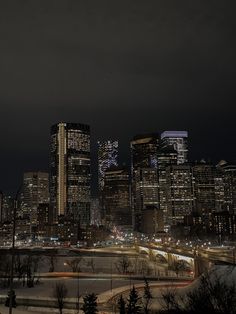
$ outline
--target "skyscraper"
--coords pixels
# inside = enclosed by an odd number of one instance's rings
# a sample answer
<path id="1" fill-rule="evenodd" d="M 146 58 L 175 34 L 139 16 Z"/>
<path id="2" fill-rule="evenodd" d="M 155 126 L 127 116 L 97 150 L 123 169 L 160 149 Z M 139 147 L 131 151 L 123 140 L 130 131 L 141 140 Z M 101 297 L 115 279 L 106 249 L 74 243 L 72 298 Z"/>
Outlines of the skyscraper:
<path id="1" fill-rule="evenodd" d="M 159 207 L 162 214 L 163 215 L 164 229 L 167 233 L 170 229 L 168 213 L 168 196 L 167 179 L 166 170 L 169 165 L 177 165 L 177 153 L 174 149 L 173 146 L 167 146 L 157 151 L 159 152 L 157 154 L 158 174 L 159 196 Z"/>
<path id="2" fill-rule="evenodd" d="M 236 165 L 235 163 L 221 162 L 220 166 L 219 164 L 217 169 L 221 169 L 223 179 L 224 189 L 224 209 L 230 213 L 236 215 Z"/>
<path id="3" fill-rule="evenodd" d="M 131 152 L 132 170 L 134 170 L 141 167 L 147 168 L 148 167 L 156 168 L 157 166 L 157 153 L 159 146 L 159 138 L 158 134 L 154 133 L 155 134 L 150 134 L 138 135 L 134 137 L 131 141 Z"/>
<path id="4" fill-rule="evenodd" d="M 177 164 L 182 164 L 188 162 L 188 132 L 186 131 L 166 131 L 161 134 L 161 145 L 163 148 L 169 146 L 173 146 L 177 153 Z"/>
<path id="5" fill-rule="evenodd" d="M 194 200 L 193 187 L 194 183 L 193 180 L 192 167 L 188 165 L 169 165 L 166 170 L 167 182 L 167 188 L 168 214 L 169 222 L 170 226 L 184 223 L 184 218 L 192 214 L 194 207 Z"/>
<path id="6" fill-rule="evenodd" d="M 79 222 L 82 227 L 90 223 L 91 176 L 90 171 L 90 127 L 87 125 L 76 123 L 59 123 L 51 127 L 51 146 L 50 152 L 51 156 L 50 167 L 50 198 L 53 223 L 58 221 L 58 216 L 70 216 Z"/>
<path id="7" fill-rule="evenodd" d="M 23 194 L 24 206 L 27 213 L 30 217 L 30 219 L 31 223 L 35 224 L 37 221 L 37 209 L 40 203 L 41 204 L 49 203 L 49 174 L 46 172 L 41 172 L 37 171 L 39 172 L 28 172 L 24 173 L 23 182 Z"/>
<path id="8" fill-rule="evenodd" d="M 141 222 L 143 213 L 147 206 L 153 205 L 156 206 L 158 202 L 158 188 L 157 165 L 157 153 L 159 146 L 159 138 L 158 134 L 154 133 L 155 134 L 149 134 L 139 135 L 134 137 L 131 142 L 131 165 L 132 187 L 132 194 L 133 226 L 135 230 L 140 230 L 141 226 Z"/>
<path id="9" fill-rule="evenodd" d="M 219 188 L 216 185 L 216 167 L 210 163 L 206 163 L 203 159 L 201 161 L 193 165 L 194 188 L 195 202 L 195 207 L 194 211 L 197 216 L 201 217 L 201 221 L 204 229 L 211 229 L 213 213 L 215 213 L 216 209 L 216 188 Z"/>
<path id="10" fill-rule="evenodd" d="M 159 208 L 158 185 L 158 174 L 156 168 L 146 167 L 148 168 L 139 168 L 134 171 L 134 190 L 133 190 L 135 198 L 135 229 L 139 231 L 144 232 L 145 228 L 143 226 L 143 222 L 145 221 L 144 216 L 146 219 L 147 213 L 152 213 L 153 220 L 152 226 L 153 224 L 153 230 L 157 230 L 156 226 L 157 222 L 155 218 L 153 218 L 157 216 L 156 213 Z M 151 225 L 150 228 L 151 230 Z"/>
<path id="11" fill-rule="evenodd" d="M 98 141 L 98 177 L 99 189 L 100 193 L 102 191 L 104 187 L 104 183 L 105 171 L 112 167 L 114 167 L 118 166 L 118 141 L 114 140 L 107 140 L 103 141 Z"/>
<path id="12" fill-rule="evenodd" d="M 104 206 L 105 210 L 106 224 L 112 226 L 131 225 L 132 221 L 131 213 L 130 192 L 130 186 L 129 175 L 128 170 L 124 167 L 114 167 L 109 169 L 105 173 L 105 182 L 103 194 L 104 194 Z"/>

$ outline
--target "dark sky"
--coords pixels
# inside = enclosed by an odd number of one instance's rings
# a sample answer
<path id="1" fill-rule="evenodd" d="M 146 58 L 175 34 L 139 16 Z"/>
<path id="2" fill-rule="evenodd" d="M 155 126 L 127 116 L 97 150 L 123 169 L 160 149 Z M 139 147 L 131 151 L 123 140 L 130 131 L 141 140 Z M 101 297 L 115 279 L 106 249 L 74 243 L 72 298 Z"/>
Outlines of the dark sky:
<path id="1" fill-rule="evenodd" d="M 189 130 L 191 158 L 196 159 L 204 157 L 214 160 L 236 158 L 235 137 L 236 98 L 235 91 L 236 78 L 235 1 L 201 0 L 190 1 L 146 0 L 107 1 L 53 0 L 42 1 L 32 0 L 0 1 L 0 148 L 0 189 L 7 191 L 14 191 L 20 183 L 23 171 L 48 168 L 49 129 L 51 124 L 61 121 L 87 123 L 91 125 L 93 143 L 99 138 L 115 137 L 121 141 L 121 162 L 128 158 L 128 140 L 137 133 L 178 129 L 176 130 Z"/>

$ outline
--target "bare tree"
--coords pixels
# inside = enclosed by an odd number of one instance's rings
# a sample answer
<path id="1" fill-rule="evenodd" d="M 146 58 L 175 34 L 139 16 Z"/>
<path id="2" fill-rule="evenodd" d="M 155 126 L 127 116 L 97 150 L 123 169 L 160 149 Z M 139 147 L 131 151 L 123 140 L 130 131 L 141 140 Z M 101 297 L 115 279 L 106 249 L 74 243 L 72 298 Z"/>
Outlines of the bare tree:
<path id="1" fill-rule="evenodd" d="M 125 255 L 123 255 L 117 262 L 116 264 L 115 262 L 115 265 L 119 273 L 123 273 L 123 274 L 127 273 L 129 268 L 131 265 L 129 258 Z"/>
<path id="2" fill-rule="evenodd" d="M 92 272 L 94 273 L 95 271 L 95 266 L 94 259 L 92 258 L 87 262 L 87 266 L 91 267 Z"/>
<path id="3" fill-rule="evenodd" d="M 222 277 L 216 274 L 212 273 L 207 273 L 201 277 L 200 284 L 198 288 L 191 292 L 187 296 L 187 310 L 194 312 L 199 311 L 203 311 L 207 313 L 217 313 L 221 314 L 225 313 L 230 314 L 236 314 L 236 285 L 234 281 L 228 282 Z"/>
<path id="4" fill-rule="evenodd" d="M 161 312 L 168 313 L 176 313 L 181 312 L 179 299 L 177 295 L 176 290 L 174 287 L 169 287 L 167 288 L 161 292 L 161 298 L 160 303 L 162 310 Z"/>
<path id="5" fill-rule="evenodd" d="M 30 287 L 34 287 L 35 282 L 36 272 L 38 271 L 39 263 L 41 259 L 41 257 L 39 256 L 34 256 L 28 255 L 23 261 L 24 265 L 23 266 L 24 272 L 26 273 L 27 287 L 32 288 Z"/>
<path id="6" fill-rule="evenodd" d="M 149 265 L 147 260 L 145 259 L 141 259 L 139 262 L 139 273 L 141 273 L 143 275 L 149 275 L 150 271 Z"/>
<path id="7" fill-rule="evenodd" d="M 230 282 L 226 280 L 226 279 L 211 272 L 203 275 L 200 279 L 199 286 L 185 296 L 181 296 L 177 294 L 175 289 L 167 289 L 162 295 L 161 304 L 162 308 L 162 312 L 167 313 L 189 313 L 194 314 L 201 313 L 216 314 L 214 313 L 223 314 L 225 313 L 230 314 L 236 314 L 236 285 L 234 281 Z"/>
<path id="8" fill-rule="evenodd" d="M 9 287 L 10 283 L 10 273 L 11 265 L 10 256 L 8 255 L 3 255 L 1 256 L 0 257 L 0 269 L 1 275 L 3 279 L 1 283 L 4 288 Z"/>
<path id="9" fill-rule="evenodd" d="M 55 267 L 57 263 L 57 258 L 55 254 L 56 253 L 52 251 L 48 257 L 49 265 L 49 272 L 53 272 L 55 271 Z"/>
<path id="10" fill-rule="evenodd" d="M 67 297 L 68 291 L 64 283 L 59 283 L 61 282 L 57 283 L 55 287 L 54 288 L 54 297 L 56 300 L 59 311 L 60 314 L 62 314 L 65 302 L 65 298 Z"/>
<path id="11" fill-rule="evenodd" d="M 76 258 L 72 260 L 68 260 L 66 261 L 67 265 L 71 268 L 72 272 L 79 272 L 80 270 L 80 266 L 79 268 L 81 261 L 84 259 L 81 257 L 77 257 L 79 258 Z"/>

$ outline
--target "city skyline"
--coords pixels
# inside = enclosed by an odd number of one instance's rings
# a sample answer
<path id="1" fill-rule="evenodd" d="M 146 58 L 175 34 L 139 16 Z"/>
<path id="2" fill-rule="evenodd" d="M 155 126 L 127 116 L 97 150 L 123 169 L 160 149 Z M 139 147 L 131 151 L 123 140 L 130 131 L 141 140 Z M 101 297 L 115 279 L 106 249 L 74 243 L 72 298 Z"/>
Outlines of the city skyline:
<path id="1" fill-rule="evenodd" d="M 147 136 L 154 134 L 159 138 L 160 143 L 159 149 L 166 147 L 163 141 L 165 135 L 176 133 L 181 135 L 187 136 L 188 140 L 188 162 L 193 162 L 203 160 L 215 164 L 225 159 L 228 162 L 235 162 L 236 158 L 211 158 L 209 155 L 207 158 L 204 152 L 198 152 L 199 159 L 193 156 L 195 149 L 191 144 L 191 133 L 187 130 L 183 131 L 182 129 L 175 130 L 171 129 L 171 130 L 164 129 L 162 130 L 155 130 L 155 133 L 145 132 L 143 133 L 139 132 L 135 135 L 129 136 L 128 141 L 124 143 L 117 140 L 119 143 L 119 148 L 117 160 L 119 165 L 124 165 L 131 166 L 131 161 L 130 142 L 132 142 L 132 137 Z M 81 124 L 81 122 L 65 122 L 61 122 L 54 124 L 49 127 L 48 133 L 47 148 L 47 152 L 37 164 L 36 160 L 38 159 L 33 160 L 31 167 L 22 168 L 22 172 L 19 172 L 18 176 L 13 177 L 15 182 L 11 182 L 10 189 L 8 184 L 4 184 L 4 180 L 0 179 L 0 183 L 3 182 L 0 189 L 7 194 L 14 196 L 16 192 L 22 184 L 22 177 L 23 173 L 28 172 L 32 172 L 45 171 L 50 172 L 50 130 L 52 126 L 62 123 L 77 124 Z M 98 141 L 103 142 L 110 141 L 112 137 L 110 136 L 105 137 L 97 139 L 91 132 L 91 138 L 90 142 L 91 150 L 91 173 L 92 195 L 96 197 L 99 190 L 98 163 Z M 44 161 L 43 166 L 38 166 L 42 164 L 42 160 Z M 89 125 L 90 129 L 92 127 Z M 21 165 L 18 167 L 21 168 Z"/>
<path id="2" fill-rule="evenodd" d="M 125 161 L 128 155 L 130 139 L 137 134 L 168 130 L 189 130 L 191 159 L 211 158 L 215 163 L 221 159 L 236 159 L 236 152 L 232 141 L 236 135 L 234 124 L 234 118 L 236 114 L 235 98 L 236 47 L 234 36 L 235 25 L 233 11 L 228 3 L 217 0 L 211 1 L 196 1 L 190 5 L 188 0 L 179 5 L 172 1 L 163 3 L 153 0 L 144 3 L 139 1 L 108 3 L 102 0 L 98 2 L 92 0 L 90 4 L 72 0 L 69 5 L 59 0 L 56 4 L 36 0 L 25 4 L 14 0 L 12 5 L 0 3 L 0 14 L 3 32 L 1 37 L 2 47 L 0 54 L 1 65 L 0 80 L 1 85 L 0 102 L 0 130 L 3 135 L 0 140 L 1 153 L 0 174 L 0 186 L 10 191 L 15 191 L 20 182 L 21 174 L 25 171 L 37 168 L 47 170 L 49 153 L 48 146 L 50 126 L 61 121 L 81 122 L 91 126 L 92 148 L 99 139 L 116 138 L 120 144 L 120 160 Z M 14 1 L 17 8 L 18 15 L 14 13 Z"/>
<path id="3" fill-rule="evenodd" d="M 80 1 L 76 0 L 13 0 L 0 2 L 0 237 L 0 283 L 1 293 L 0 312 L 18 313 L 52 311 L 128 313 L 205 312 L 236 313 L 236 133 L 235 121 L 236 113 L 236 44 L 235 1 L 209 0 L 165 0 L 121 0 L 117 1 L 101 0 Z M 169 291 L 174 288 L 173 302 L 169 302 Z"/>

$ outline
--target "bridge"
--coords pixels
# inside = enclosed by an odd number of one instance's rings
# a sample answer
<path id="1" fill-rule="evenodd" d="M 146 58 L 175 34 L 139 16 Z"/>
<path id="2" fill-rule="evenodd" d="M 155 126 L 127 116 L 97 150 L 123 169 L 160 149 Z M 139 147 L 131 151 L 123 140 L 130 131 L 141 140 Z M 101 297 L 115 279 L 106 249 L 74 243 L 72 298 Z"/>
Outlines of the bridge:
<path id="1" fill-rule="evenodd" d="M 83 249 L 64 248 L 66 249 L 52 247 L 48 248 L 38 247 L 34 248 L 30 247 L 24 248 L 15 248 L 16 252 L 23 254 L 27 254 L 30 252 L 36 254 L 48 255 L 53 254 L 57 256 L 72 256 L 78 251 L 84 255 L 94 254 L 92 256 L 100 253 L 110 256 L 111 253 L 116 254 L 116 256 L 130 254 L 134 252 L 139 255 L 144 256 L 154 263 L 164 264 L 174 270 L 178 262 L 183 268 L 179 270 L 184 272 L 184 268 L 192 271 L 194 278 L 196 278 L 208 269 L 210 269 L 212 265 L 217 264 L 236 265 L 235 248 L 223 247 L 208 248 L 196 247 L 195 248 L 171 246 L 171 244 L 162 245 L 154 243 L 136 243 L 124 249 L 117 247 L 91 248 Z M 7 247 L 0 247 L 0 254 L 3 254 L 12 250 Z"/>
<path id="2" fill-rule="evenodd" d="M 188 267 L 192 269 L 195 279 L 205 271 L 211 268 L 212 265 L 217 264 L 221 264 L 236 265 L 235 258 L 235 248 L 231 248 L 233 249 L 219 247 L 217 248 L 208 248 L 206 249 L 197 247 L 192 249 L 182 248 L 178 248 L 158 246 L 154 244 L 145 245 L 141 244 L 137 244 L 136 249 L 139 254 L 143 254 L 153 260 L 159 260 L 171 267 L 177 262 L 181 262 Z"/>

